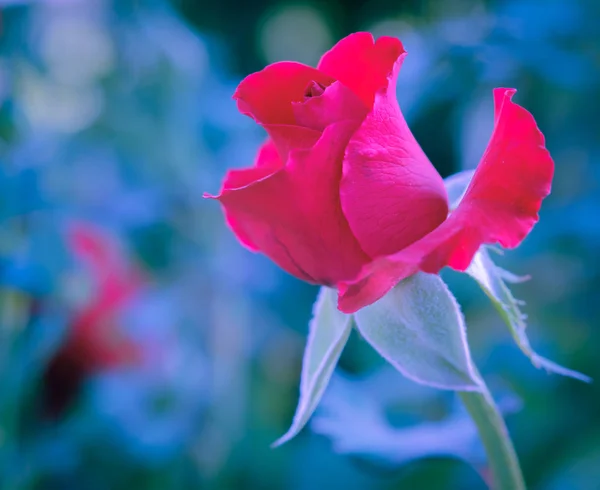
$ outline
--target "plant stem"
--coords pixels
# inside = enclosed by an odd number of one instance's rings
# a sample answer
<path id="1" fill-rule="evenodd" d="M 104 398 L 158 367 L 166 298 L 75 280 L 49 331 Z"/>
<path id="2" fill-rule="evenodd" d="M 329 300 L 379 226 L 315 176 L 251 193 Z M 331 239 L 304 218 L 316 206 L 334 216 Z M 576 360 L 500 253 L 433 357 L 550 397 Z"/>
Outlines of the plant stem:
<path id="1" fill-rule="evenodd" d="M 494 490 L 526 490 L 525 484 L 516 453 L 503 419 L 485 383 L 481 380 L 482 392 L 459 392 L 462 401 L 477 427 L 487 455 L 489 465 L 491 470 Z"/>

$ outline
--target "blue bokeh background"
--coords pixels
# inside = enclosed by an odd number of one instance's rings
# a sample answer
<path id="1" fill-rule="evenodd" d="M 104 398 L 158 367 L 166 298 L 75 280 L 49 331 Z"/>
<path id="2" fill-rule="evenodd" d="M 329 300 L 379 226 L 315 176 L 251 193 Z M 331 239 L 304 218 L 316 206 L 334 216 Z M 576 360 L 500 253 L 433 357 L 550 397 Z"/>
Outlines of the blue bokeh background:
<path id="1" fill-rule="evenodd" d="M 417 386 L 391 371 L 357 335 L 352 337 L 314 423 L 296 439 L 275 451 L 268 446 L 289 426 L 297 399 L 301 358 L 315 289 L 288 276 L 265 258 L 243 249 L 225 225 L 218 204 L 201 199 L 203 191 L 216 192 L 227 168 L 249 166 L 265 134 L 237 111 L 231 96 L 240 78 L 274 61 L 290 59 L 312 64 L 339 38 L 359 29 L 399 37 L 409 53 L 399 80 L 398 97 L 404 113 L 422 147 L 443 176 L 477 166 L 493 124 L 492 87 L 517 87 L 516 101 L 534 113 L 557 165 L 553 193 L 544 203 L 540 222 L 521 247 L 497 259 L 502 266 L 533 279 L 513 288 L 517 297 L 526 301 L 530 338 L 538 352 L 596 379 L 600 378 L 600 49 L 600 5 L 594 0 L 421 1 L 319 2 L 255 1 L 21 0 L 0 3 L 0 489 L 327 489 L 485 489 L 480 473 L 485 461 L 475 433 L 451 394 Z M 503 407 L 531 489 L 590 490 L 600 488 L 600 388 L 537 370 L 517 348 L 492 306 L 471 280 L 450 271 L 443 273 L 464 308 L 473 355 Z M 94 278 L 69 247 L 65 232 L 73 221 L 91 224 L 119 246 L 124 260 L 145 278 L 136 295 L 114 314 L 114 325 L 145 354 L 145 361 L 107 367 L 86 375 L 65 412 L 51 420 L 39 414 L 45 369 L 68 337 L 74 316 L 94 297 Z"/>

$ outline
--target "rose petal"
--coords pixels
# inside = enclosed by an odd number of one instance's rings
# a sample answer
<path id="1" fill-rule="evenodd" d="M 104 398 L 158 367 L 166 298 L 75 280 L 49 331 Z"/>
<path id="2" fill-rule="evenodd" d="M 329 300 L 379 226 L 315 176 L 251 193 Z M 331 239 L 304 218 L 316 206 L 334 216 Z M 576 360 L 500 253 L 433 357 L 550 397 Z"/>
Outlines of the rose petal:
<path id="1" fill-rule="evenodd" d="M 254 167 L 230 170 L 226 174 L 222 191 L 239 190 L 252 185 L 274 174 L 284 166 L 284 162 L 280 157 L 279 147 L 286 157 L 293 145 L 293 141 L 299 141 L 300 147 L 307 146 L 311 142 L 315 143 L 322 134 L 318 132 L 294 126 L 282 125 L 269 126 L 269 132 L 277 137 L 280 144 L 278 148 L 272 139 L 268 139 L 259 149 Z M 230 228 L 245 247 L 254 252 L 258 252 L 259 248 L 253 241 L 235 215 L 224 208 L 225 218 Z M 203 197 L 208 198 L 216 198 L 220 197 L 205 193 Z M 300 139 L 296 138 L 300 132 Z M 301 138 L 303 132 L 305 137 Z"/>
<path id="2" fill-rule="evenodd" d="M 303 102 L 294 102 L 292 106 L 297 123 L 303 127 L 310 128 L 317 131 L 322 131 L 329 125 L 336 122 L 347 120 L 353 120 L 357 122 L 357 126 L 367 115 L 369 109 L 359 97 L 351 90 L 340 82 L 334 82 L 320 95 L 308 98 Z"/>
<path id="3" fill-rule="evenodd" d="M 244 169 L 237 169 L 228 171 L 225 178 L 223 186 L 223 191 L 228 190 L 234 190 L 244 188 L 270 176 L 284 166 L 279 156 L 277 149 L 272 140 L 267 140 L 259 149 L 255 163 L 255 167 Z M 225 209 L 225 214 L 226 222 L 243 245 L 255 252 L 259 251 L 258 247 L 254 244 L 250 236 L 245 232 L 244 228 L 238 221 L 234 215 Z M 218 197 L 208 194 L 204 194 L 204 197 L 211 198 Z"/>
<path id="4" fill-rule="evenodd" d="M 287 160 L 289 152 L 293 149 L 307 149 L 312 147 L 318 140 L 321 136 L 322 132 L 310 128 L 293 125 L 269 124 L 264 124 L 263 127 L 267 132 L 274 144 L 283 165 Z"/>
<path id="5" fill-rule="evenodd" d="M 292 102 L 300 102 L 304 100 L 304 93 L 310 82 L 315 81 L 325 86 L 332 84 L 334 79 L 316 69 L 300 63 L 290 62 L 280 62 L 268 66 L 262 70 L 248 76 L 240 83 L 235 92 L 233 98 L 237 100 L 238 110 L 242 113 L 251 117 L 260 124 L 280 124 L 295 125 L 295 120 L 292 108 Z"/>
<path id="6" fill-rule="evenodd" d="M 341 174 L 341 163 L 344 147 L 356 126 L 355 122 L 340 122 L 327 127 L 318 142 L 310 149 L 293 150 L 290 154 L 286 166 L 269 176 L 243 187 L 235 189 L 226 184 L 218 197 L 234 225 L 238 237 L 255 249 L 260 250 L 286 271 L 306 281 L 318 284 L 330 285 L 355 277 L 369 259 L 360 248 L 350 230 L 341 210 L 339 199 L 339 181 Z"/>
<path id="7" fill-rule="evenodd" d="M 352 137 L 347 147 L 343 165 L 343 176 L 340 189 L 342 206 L 345 215 L 363 250 L 373 258 L 394 253 L 426 235 L 446 219 L 448 212 L 447 196 L 443 181 L 418 144 L 407 125 L 397 103 L 395 84 L 404 56 L 403 52 L 389 70 L 389 82 L 386 90 L 376 93 L 372 109 L 360 127 Z"/>
<path id="8" fill-rule="evenodd" d="M 348 87 L 363 100 L 367 107 L 372 107 L 376 92 L 386 89 L 394 65 L 399 58 L 404 56 L 405 52 L 402 44 L 398 39 L 390 37 L 381 37 L 375 41 L 371 33 L 365 32 L 358 32 L 350 35 L 338 42 L 333 48 L 323 55 L 318 65 L 318 70 L 338 80 Z"/>
<path id="9" fill-rule="evenodd" d="M 254 163 L 254 167 L 279 169 L 283 164 L 279 156 L 278 149 L 271 139 L 267 139 L 259 149 Z"/>
<path id="10" fill-rule="evenodd" d="M 542 200 L 550 193 L 554 164 L 544 145 L 544 137 L 538 128 L 532 115 L 522 107 L 512 102 L 515 89 L 494 89 L 495 113 L 495 126 L 491 139 L 466 193 L 458 207 L 442 225 L 420 240 L 400 252 L 378 260 L 366 267 L 357 280 L 339 285 L 339 308 L 348 314 L 374 302 L 401 280 L 419 270 L 434 274 L 447 265 L 458 270 L 465 270 L 481 245 L 485 243 L 498 243 L 507 248 L 516 247 L 525 237 L 537 221 Z"/>

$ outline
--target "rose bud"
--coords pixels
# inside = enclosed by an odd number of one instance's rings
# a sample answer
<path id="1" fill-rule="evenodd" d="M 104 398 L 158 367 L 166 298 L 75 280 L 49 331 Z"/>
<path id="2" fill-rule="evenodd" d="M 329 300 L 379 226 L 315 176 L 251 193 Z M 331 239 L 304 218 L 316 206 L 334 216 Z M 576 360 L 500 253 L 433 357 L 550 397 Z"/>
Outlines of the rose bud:
<path id="1" fill-rule="evenodd" d="M 459 208 L 450 213 L 443 181 L 409 130 L 396 99 L 396 81 L 406 53 L 399 39 L 384 36 L 375 41 L 370 33 L 355 33 L 343 39 L 322 57 L 316 68 L 293 62 L 278 62 L 242 80 L 234 95 L 240 112 L 253 118 L 269 135 L 259 151 L 253 167 L 228 171 L 221 192 L 215 197 L 222 204 L 228 224 L 245 247 L 265 254 L 287 272 L 310 283 L 336 287 L 339 291 L 338 307 L 349 314 L 379 299 L 398 282 L 420 270 L 435 274 L 447 265 L 463 272 L 482 243 L 498 243 L 507 249 L 519 245 L 537 221 L 542 199 L 549 194 L 554 165 L 532 115 L 511 100 L 515 89 L 494 89 L 495 121 L 492 137 Z"/>

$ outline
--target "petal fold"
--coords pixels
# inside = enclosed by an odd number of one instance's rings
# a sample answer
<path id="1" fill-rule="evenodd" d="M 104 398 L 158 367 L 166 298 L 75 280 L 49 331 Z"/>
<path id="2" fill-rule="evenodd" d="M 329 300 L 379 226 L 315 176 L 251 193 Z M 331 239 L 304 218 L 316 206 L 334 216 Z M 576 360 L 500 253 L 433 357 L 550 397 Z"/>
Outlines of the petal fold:
<path id="1" fill-rule="evenodd" d="M 310 128 L 317 131 L 322 131 L 329 125 L 339 121 L 354 120 L 359 124 L 366 116 L 369 109 L 359 97 L 351 90 L 338 80 L 324 90 L 322 94 L 317 96 L 308 98 L 303 103 L 292 103 L 293 109 L 297 123 L 303 127 Z"/>
<path id="2" fill-rule="evenodd" d="M 266 131 L 273 142 L 275 148 L 283 165 L 287 160 L 289 153 L 292 149 L 307 149 L 312 147 L 318 141 L 321 136 L 322 132 L 308 127 L 303 127 L 295 125 L 271 124 L 264 124 L 263 127 Z"/>

